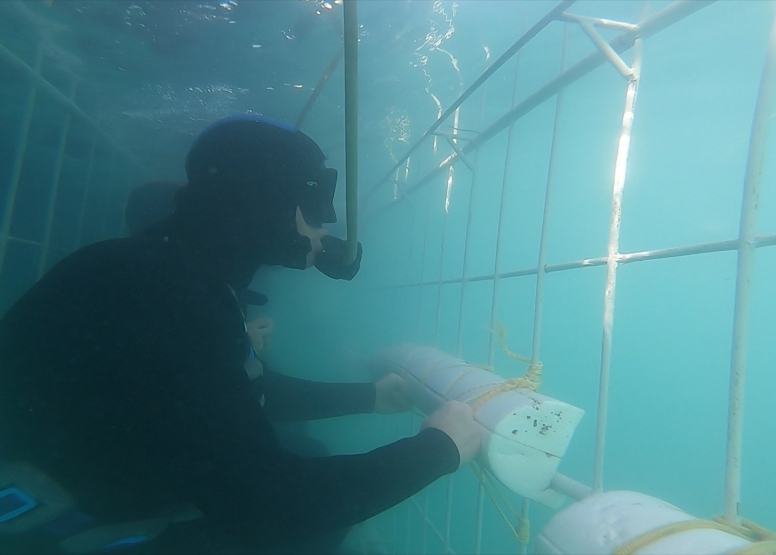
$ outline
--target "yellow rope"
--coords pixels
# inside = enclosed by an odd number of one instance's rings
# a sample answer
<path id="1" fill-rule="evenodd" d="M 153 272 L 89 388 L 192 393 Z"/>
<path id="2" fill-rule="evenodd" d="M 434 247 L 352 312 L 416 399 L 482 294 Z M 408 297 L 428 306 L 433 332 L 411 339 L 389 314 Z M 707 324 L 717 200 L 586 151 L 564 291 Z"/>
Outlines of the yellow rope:
<path id="1" fill-rule="evenodd" d="M 470 404 L 474 410 L 494 397 L 505 392 L 521 389 L 528 389 L 532 391 L 538 391 L 542 372 L 542 361 L 533 362 L 529 359 L 511 351 L 506 344 L 506 333 L 503 323 L 497 322 L 495 331 L 501 348 L 509 357 L 529 365 L 525 375 L 506 380 L 483 391 L 477 392 L 487 386 L 476 386 L 461 393 L 457 400 Z M 491 370 L 486 367 L 471 365 L 481 369 Z"/>
<path id="2" fill-rule="evenodd" d="M 478 463 L 474 462 L 472 465 L 472 469 L 487 495 L 511 532 L 520 544 L 527 545 L 530 539 L 530 520 L 524 518 L 516 512 L 514 508 L 499 490 L 493 477 Z M 512 514 L 512 517 L 518 524 L 515 526 L 497 501 L 495 496 L 498 496 L 501 501 Z"/>
<path id="3" fill-rule="evenodd" d="M 751 540 L 776 540 L 776 533 L 743 518 L 740 525 L 728 522 L 723 516 L 719 515 L 711 519 L 714 521 L 735 531 L 736 534 Z"/>
<path id="4" fill-rule="evenodd" d="M 498 488 L 496 479 L 487 470 L 477 463 L 475 462 L 480 470 L 482 477 L 487 480 L 494 492 L 498 497 L 506 506 L 511 513 L 513 518 L 517 520 L 521 517 L 514 508 L 509 502 L 503 494 Z"/>
<path id="5" fill-rule="evenodd" d="M 728 552 L 724 555 L 776 555 L 776 540 L 767 540 L 748 545 Z"/>
<path id="6" fill-rule="evenodd" d="M 497 322 L 495 326 L 496 328 L 495 330 L 501 347 L 504 352 L 511 358 L 530 365 L 532 364 L 532 360 L 511 351 L 506 345 L 506 332 L 504 324 L 501 322 Z"/>
<path id="7" fill-rule="evenodd" d="M 518 516 L 517 537 L 519 542 L 524 545 L 527 545 L 530 539 L 530 520 L 522 517 L 523 516 Z"/>
<path id="8" fill-rule="evenodd" d="M 757 542 L 739 549 L 729 552 L 729 555 L 776 555 L 776 535 L 766 529 L 745 521 L 739 526 L 732 525 L 719 517 L 712 520 L 695 519 L 672 523 L 652 530 L 635 538 L 615 551 L 613 555 L 631 555 L 637 551 L 661 539 L 690 530 L 710 529 L 720 531 L 741 537 L 747 540 Z"/>
<path id="9" fill-rule="evenodd" d="M 490 399 L 504 392 L 520 389 L 538 390 L 542 371 L 542 363 L 538 360 L 535 364 L 529 359 L 513 352 L 506 347 L 505 330 L 503 324 L 499 322 L 496 330 L 501 348 L 509 357 L 529 365 L 528 369 L 523 376 L 513 378 L 492 386 L 477 386 L 465 391 L 458 396 L 457 400 L 470 404 L 474 410 Z M 521 544 L 527 545 L 530 539 L 530 520 L 519 515 L 514 508 L 500 491 L 493 477 L 477 463 L 473 462 L 472 469 L 481 485 L 496 509 L 510 530 Z M 431 365 L 423 374 L 416 379 L 425 386 L 429 377 L 437 371 L 450 368 L 439 364 L 447 361 L 443 359 Z M 513 520 L 507 515 L 495 498 L 498 497 L 511 513 Z M 468 364 L 468 366 L 492 372 L 492 367 Z M 448 389 L 468 374 L 470 372 L 464 372 L 449 385 Z M 468 398 L 466 397 L 473 392 L 485 388 L 490 387 Z M 518 523 L 513 526 L 512 521 Z"/>

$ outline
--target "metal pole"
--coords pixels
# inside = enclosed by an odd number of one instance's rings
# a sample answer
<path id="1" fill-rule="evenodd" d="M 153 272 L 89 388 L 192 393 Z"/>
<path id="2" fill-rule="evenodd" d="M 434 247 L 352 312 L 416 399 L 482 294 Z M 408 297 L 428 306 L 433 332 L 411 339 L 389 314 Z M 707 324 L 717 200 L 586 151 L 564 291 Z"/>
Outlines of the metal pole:
<path id="1" fill-rule="evenodd" d="M 357 215 L 358 203 L 358 126 L 359 122 L 358 107 L 358 33 L 357 0 L 344 0 L 344 46 L 345 68 L 345 108 L 346 172 L 346 190 L 347 226 L 345 264 L 350 264 L 356 259 L 358 242 L 358 219 Z"/>
<path id="2" fill-rule="evenodd" d="M 553 477 L 550 483 L 550 488 L 571 498 L 578 501 L 592 494 L 593 489 L 557 472 Z"/>
<path id="3" fill-rule="evenodd" d="M 613 28 L 629 30 L 633 30 L 638 28 L 638 25 L 601 18 L 590 17 L 564 13 L 557 18 L 562 21 L 577 23 L 586 22 L 592 25 Z"/>
<path id="4" fill-rule="evenodd" d="M 103 218 L 101 230 L 101 239 L 107 238 L 107 225 L 110 213 L 112 193 L 115 188 L 115 184 L 113 183 L 117 161 L 115 152 L 111 157 L 110 169 L 109 169 L 107 190 L 105 195 L 103 213 Z"/>
<path id="5" fill-rule="evenodd" d="M 624 188 L 635 104 L 640 76 L 640 38 L 635 45 L 633 73 L 628 82 L 625 106 L 622 119 L 622 124 L 615 164 L 612 199 L 612 206 L 607 256 L 607 268 L 604 303 L 602 348 L 595 444 L 593 488 L 597 493 L 603 490 L 603 464 L 607 418 L 614 310 L 617 268 L 619 257 L 619 242 L 622 196 Z"/>
<path id="6" fill-rule="evenodd" d="M 418 511 L 421 515 L 427 528 L 431 530 L 438 539 L 443 542 L 442 535 L 433 523 L 423 511 L 418 502 L 411 496 L 410 500 L 412 504 Z M 454 551 L 450 550 L 445 553 L 450 553 L 451 555 L 455 555 Z"/>
<path id="7" fill-rule="evenodd" d="M 619 266 L 628 263 L 664 259 L 737 250 L 739 241 L 737 239 L 682 247 L 676 247 L 629 253 L 619 255 Z M 544 273 L 552 273 L 591 267 L 605 266 L 607 262 L 607 256 L 599 257 L 549 265 L 545 265 Z M 467 278 L 467 282 L 475 282 L 528 276 L 537 274 L 539 268 L 531 268 L 500 273 L 496 276 L 492 275 L 483 275 Z M 776 235 L 756 236 L 753 241 L 754 248 L 776 246 Z M 444 285 L 462 282 L 460 278 L 442 280 Z M 409 287 L 421 286 L 432 284 L 427 282 L 408 284 Z"/>
<path id="8" fill-rule="evenodd" d="M 343 56 L 344 52 L 344 44 L 338 50 L 320 78 L 307 102 L 306 102 L 295 123 L 296 129 L 301 129 L 310 111 L 314 105 L 328 81 L 332 73 L 339 63 Z"/>
<path id="9" fill-rule="evenodd" d="M 734 316 L 730 379 L 724 502 L 724 518 L 733 524 L 740 525 L 740 494 L 744 391 L 744 384 L 746 361 L 746 346 L 750 287 L 753 271 L 756 225 L 756 216 L 765 152 L 776 71 L 776 18 L 772 27 L 754 115 L 744 185 L 741 214 Z"/>
<path id="10" fill-rule="evenodd" d="M 37 272 L 38 279 L 40 279 L 44 274 L 49 253 L 51 240 L 51 235 L 52 231 L 62 167 L 64 155 L 71 119 L 71 114 L 69 111 L 65 113 L 65 118 L 61 133 L 56 161 L 52 177 L 52 181 L 46 215 L 46 220 L 43 237 L 42 246 Z M 73 78 L 69 95 L 69 99 L 73 101 L 75 97 L 77 85 L 75 78 Z"/>
<path id="11" fill-rule="evenodd" d="M 88 116 L 77 106 L 48 81 L 40 75 L 39 66 L 32 68 L 26 64 L 5 47 L 0 44 L 0 59 L 13 69 L 21 73 L 44 94 L 67 110 L 88 126 L 93 129 L 102 140 L 114 150 L 120 153 L 134 164 L 139 165 L 132 155 L 120 146 L 110 137 Z"/>
<path id="12" fill-rule="evenodd" d="M 404 553 L 408 554 L 414 552 L 410 550 L 410 531 L 412 519 L 411 518 L 412 516 L 410 507 L 408 505 L 407 510 L 407 515 L 405 530 L 405 548 Z M 410 419 L 408 420 L 410 425 L 408 435 L 414 435 L 419 427 L 420 423 L 416 423 L 417 418 L 414 412 L 409 412 Z M 411 496 L 407 503 L 419 507 L 414 496 Z"/>
<path id="13" fill-rule="evenodd" d="M 428 233 L 430 205 L 426 204 L 425 216 L 423 232 L 423 237 L 421 258 L 420 277 L 421 285 L 419 285 L 419 295 L 417 313 L 415 332 L 415 336 L 418 337 L 421 331 L 420 326 L 422 310 L 422 301 L 424 285 L 422 284 L 425 269 Z"/>
<path id="14" fill-rule="evenodd" d="M 437 301 L 435 314 L 434 335 L 434 342 L 439 343 L 439 317 L 441 306 L 441 296 L 443 272 L 445 255 L 446 236 L 448 213 L 447 207 L 445 207 L 443 218 L 443 223 L 440 250 L 440 254 L 439 271 L 437 285 Z M 450 168 L 446 184 L 446 190 L 448 190 L 452 187 L 453 177 L 453 168 Z"/>
<path id="15" fill-rule="evenodd" d="M 86 209 L 89 193 L 91 189 L 92 176 L 94 161 L 96 146 L 96 138 L 93 138 L 91 144 L 89 160 L 81 204 L 78 217 L 78 222 L 74 248 L 78 248 L 81 244 L 83 232 L 83 227 Z"/>
<path id="16" fill-rule="evenodd" d="M 398 267 L 405 266 L 404 279 L 405 286 L 410 282 L 410 274 L 415 253 L 414 242 L 413 238 L 415 233 L 417 223 L 419 219 L 416 213 L 412 210 L 411 215 L 411 222 L 408 228 L 407 240 L 408 246 L 407 259 L 397 261 Z M 404 321 L 406 325 L 403 326 L 403 329 L 410 329 L 411 319 L 411 314 L 408 309 L 409 305 L 409 288 L 405 287 L 403 297 L 401 303 L 397 303 L 397 308 L 400 312 L 396 321 Z"/>
<path id="17" fill-rule="evenodd" d="M 445 553 L 451 550 L 450 543 L 451 522 L 452 512 L 453 486 L 453 475 L 448 475 L 447 477 L 445 518 L 445 525 L 444 540 L 443 544 Z"/>
<path id="18" fill-rule="evenodd" d="M 531 365 L 534 366 L 540 363 L 540 354 L 544 284 L 545 278 L 546 242 L 549 226 L 549 218 L 553 187 L 555 180 L 555 167 L 557 139 L 559 132 L 559 124 L 564 93 L 562 89 L 556 96 L 556 103 L 551 144 L 542 220 L 542 224 L 538 257 L 535 295 L 534 322 L 532 337 Z M 566 59 L 568 32 L 568 26 L 564 24 L 564 31 L 561 52 L 559 74 L 563 72 Z M 522 504 L 522 513 L 521 517 L 527 528 L 529 522 L 530 500 L 523 497 Z M 525 543 L 521 542 L 521 554 L 526 555 L 528 548 L 528 538 L 526 537 Z"/>
<path id="19" fill-rule="evenodd" d="M 421 538 L 422 536 L 421 544 L 422 546 L 421 555 L 427 555 L 427 531 L 429 527 L 433 529 L 439 540 L 443 543 L 444 539 L 428 517 L 428 507 L 429 497 L 428 488 L 423 489 L 423 506 L 422 511 L 418 505 L 418 508 L 423 516 L 426 524 L 422 529 Z"/>
<path id="20" fill-rule="evenodd" d="M 472 173 L 472 179 L 470 188 L 465 233 L 460 296 L 456 344 L 456 356 L 460 356 L 462 348 L 464 303 L 469 257 L 469 246 L 472 226 L 473 212 L 473 203 L 476 189 L 479 182 L 479 170 L 478 161 L 479 151 L 476 151 L 473 165 L 475 169 Z M 480 94 L 480 101 L 477 122 L 478 127 L 482 123 L 485 94 L 484 88 Z"/>
<path id="21" fill-rule="evenodd" d="M 530 500 L 525 497 L 522 498 L 521 509 L 522 512 L 521 516 L 522 520 L 526 525 L 526 529 L 530 533 L 529 524 Z M 528 544 L 530 537 L 528 534 L 526 538 L 526 543 L 519 542 L 521 550 L 521 555 L 527 555 Z"/>
<path id="22" fill-rule="evenodd" d="M 619 56 L 612 48 L 597 32 L 589 22 L 580 20 L 579 24 L 581 28 L 606 58 L 617 70 L 624 78 L 630 78 L 633 74 L 633 70 L 625 64 L 623 60 Z"/>
<path id="23" fill-rule="evenodd" d="M 552 195 L 555 181 L 557 146 L 557 141 L 559 133 L 559 124 L 562 111 L 562 103 L 564 95 L 564 90 L 560 90 L 556 97 L 556 103 L 546 185 L 537 266 L 537 272 L 535 296 L 535 309 L 531 360 L 533 365 L 537 364 L 540 359 L 541 327 L 542 323 L 543 297 L 546 268 L 546 245 L 549 226 L 549 219 Z M 564 30 L 559 73 L 563 72 L 566 58 L 569 26 L 564 24 Z"/>
<path id="24" fill-rule="evenodd" d="M 18 191 L 19 181 L 26 151 L 33 111 L 38 87 L 35 81 L 32 81 L 27 97 L 17 142 L 17 148 L 10 176 L 5 202 L 0 230 L 0 274 L 2 274 L 7 248 L 15 203 Z M 40 70 L 42 59 L 42 49 L 38 48 L 35 64 L 33 71 L 37 74 Z"/>
<path id="25" fill-rule="evenodd" d="M 482 73 L 480 77 L 459 96 L 456 100 L 431 126 L 407 152 L 366 195 L 367 201 L 383 182 L 387 180 L 422 143 L 425 139 L 433 134 L 449 116 L 453 114 L 463 103 L 467 99 L 513 56 L 518 52 L 543 29 L 560 16 L 568 8 L 574 4 L 575 0 L 565 0 L 560 2 L 523 35 L 486 70 Z"/>
<path id="26" fill-rule="evenodd" d="M 511 123 L 521 118 L 556 94 L 563 88 L 585 76 L 607 61 L 606 56 L 599 49 L 547 83 L 491 125 L 461 149 L 464 154 L 468 154 L 476 149 L 499 133 Z M 657 33 L 714 2 L 714 0 L 678 0 L 641 23 L 637 30 L 625 32 L 609 43 L 614 52 L 621 53 L 631 48 L 637 39 L 646 38 Z M 383 210 L 388 209 L 405 200 L 413 193 L 433 179 L 438 173 L 459 160 L 458 155 L 451 155 L 444 162 L 406 189 L 406 194 L 398 201 L 390 203 L 379 209 Z"/>
<path id="27" fill-rule="evenodd" d="M 484 495 L 484 485 L 481 479 L 478 483 L 478 494 L 475 521 L 475 538 L 474 555 L 481 555 L 481 550 L 482 531 L 483 521 Z"/>
<path id="28" fill-rule="evenodd" d="M 497 276 L 500 271 L 500 256 L 503 233 L 503 224 L 504 218 L 507 183 L 511 168 L 511 159 L 510 155 L 514 133 L 514 126 L 513 124 L 508 127 L 505 159 L 501 185 L 497 233 L 495 249 L 496 253 L 494 264 L 494 276 Z M 499 279 L 494 277 L 492 290 L 490 328 L 487 365 L 493 368 L 493 361 L 495 341 L 495 336 L 494 332 L 496 319 L 499 287 Z M 520 58 L 518 53 L 515 63 L 515 74 L 513 79 L 512 102 L 513 107 L 517 97 Z"/>

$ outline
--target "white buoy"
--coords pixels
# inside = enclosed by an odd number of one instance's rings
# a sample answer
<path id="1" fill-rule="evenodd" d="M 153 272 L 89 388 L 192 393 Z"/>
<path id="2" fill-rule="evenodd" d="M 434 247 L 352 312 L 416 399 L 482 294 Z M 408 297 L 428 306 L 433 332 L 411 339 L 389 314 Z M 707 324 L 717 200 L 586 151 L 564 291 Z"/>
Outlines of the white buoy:
<path id="1" fill-rule="evenodd" d="M 506 380 L 482 368 L 471 365 L 433 348 L 410 344 L 405 344 L 380 352 L 374 359 L 374 371 L 379 376 L 393 372 L 403 377 L 410 384 L 413 401 L 424 414 L 431 413 L 447 400 L 456 400 L 468 403 L 473 408 L 475 421 L 481 426 L 483 447 L 478 459 L 501 483 L 514 492 L 557 509 L 563 502 L 566 496 L 551 489 L 550 484 L 584 410 L 526 389 L 505 389 Z"/>
<path id="2" fill-rule="evenodd" d="M 536 540 L 535 553 L 543 555 L 614 555 L 626 547 L 625 552 L 637 555 L 719 555 L 751 545 L 750 541 L 739 536 L 719 529 L 704 527 L 707 521 L 702 521 L 659 499 L 640 493 L 629 491 L 611 491 L 592 495 L 565 508 L 552 517 Z M 627 544 L 635 540 L 660 528 L 665 532 L 636 550 Z M 664 528 L 682 522 L 687 522 L 688 529 L 672 531 Z"/>

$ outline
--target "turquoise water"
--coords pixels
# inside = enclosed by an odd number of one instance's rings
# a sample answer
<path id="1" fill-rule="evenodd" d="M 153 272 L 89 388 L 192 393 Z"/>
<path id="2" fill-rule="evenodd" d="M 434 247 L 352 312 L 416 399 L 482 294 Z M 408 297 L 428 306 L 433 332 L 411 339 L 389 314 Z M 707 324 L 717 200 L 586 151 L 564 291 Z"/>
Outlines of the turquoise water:
<path id="1" fill-rule="evenodd" d="M 274 367 L 310 379 L 353 381 L 369 380 L 368 361 L 375 349 L 405 341 L 434 345 L 475 364 L 492 364 L 500 375 L 514 377 L 526 370 L 491 341 L 492 321 L 503 323 L 511 351 L 531 355 L 536 276 L 499 279 L 494 315 L 493 272 L 536 268 L 556 107 L 554 96 L 469 156 L 477 177 L 462 162 L 387 208 L 452 152 L 444 137 L 426 141 L 397 176 L 400 185 L 378 181 L 453 101 L 524 32 L 556 4 L 552 2 L 504 1 L 420 2 L 360 1 L 360 188 L 362 201 L 361 238 L 365 251 L 361 273 L 353 283 L 333 282 L 313 271 L 261 270 L 254 285 L 272 299 L 260 313 L 276 321 L 269 356 Z M 58 0 L 0 3 L 0 43 L 31 66 L 38 46 L 43 48 L 42 75 L 67 96 L 76 76 L 75 101 L 135 162 L 129 161 L 100 139 L 90 166 L 93 131 L 75 120 L 67 139 L 46 265 L 80 245 L 122 232 L 122 202 L 130 188 L 149 178 L 183 178 L 183 157 L 194 136 L 208 122 L 231 113 L 252 111 L 294 121 L 340 45 L 341 7 L 338 3 L 296 1 L 148 2 Z M 730 251 L 621 265 L 617 282 L 604 488 L 640 491 L 668 501 L 701 518 L 722 511 L 728 390 L 736 268 L 736 252 Z M 620 253 L 721 242 L 737 238 L 747 151 L 774 3 L 762 1 L 717 2 L 645 40 L 623 205 Z M 555 172 L 546 242 L 547 265 L 605 256 L 609 231 L 612 179 L 627 82 L 607 63 L 564 89 L 555 138 Z M 598 266 L 546 274 L 539 355 L 544 365 L 542 392 L 586 410 L 559 471 L 585 484 L 592 482 L 606 267 Z M 771 277 L 776 270 L 773 246 L 756 253 L 749 322 L 741 513 L 746 518 L 776 529 L 776 433 L 774 351 L 776 296 Z M 0 276 L 3 309 L 35 280 L 46 233 L 48 203 L 64 112 L 38 92 L 9 232 L 10 241 Z M 473 137 L 558 74 L 566 31 L 565 67 L 571 67 L 596 49 L 578 27 L 554 21 L 462 105 L 457 126 L 462 137 Z M 417 430 L 419 417 L 363 416 L 313 424 L 310 429 L 337 453 L 371 449 Z M 373 549 L 399 553 L 442 552 L 442 545 L 407 502 L 377 519 L 364 534 Z M 326 151 L 330 164 L 344 174 L 344 89 L 342 64 L 338 65 L 303 127 Z M 29 84 L 0 62 L 0 189 L 8 191 Z M 457 553 L 474 553 L 477 533 L 477 482 L 472 472 L 464 468 L 452 478 L 451 548 Z M 665 8 L 670 2 L 582 1 L 569 12 L 635 23 Z M 481 552 L 516 553 L 519 547 L 487 497 L 483 505 Z M 776 234 L 773 140 L 767 146 L 756 234 Z M 435 526 L 444 533 L 447 480 L 441 480 L 415 498 Z M 530 506 L 534 534 L 553 513 L 537 504 Z M 344 222 L 344 187 L 340 187 L 337 211 Z M 601 35 L 609 41 L 620 32 L 603 28 Z M 450 135 L 452 120 L 439 128 Z M 506 494 L 517 509 L 520 498 Z M 345 234 L 341 222 L 331 232 Z"/>

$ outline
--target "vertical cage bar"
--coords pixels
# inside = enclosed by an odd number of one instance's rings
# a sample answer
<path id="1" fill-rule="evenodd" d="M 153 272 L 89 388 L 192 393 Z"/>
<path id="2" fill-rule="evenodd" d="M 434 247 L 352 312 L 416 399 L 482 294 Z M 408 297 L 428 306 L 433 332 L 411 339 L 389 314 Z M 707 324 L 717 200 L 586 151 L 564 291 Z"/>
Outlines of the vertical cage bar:
<path id="1" fill-rule="evenodd" d="M 116 154 L 114 152 L 111 156 L 111 160 L 108 174 L 107 189 L 105 194 L 102 221 L 100 231 L 100 239 L 103 239 L 107 237 L 107 225 L 110 213 L 111 205 L 111 201 L 113 196 L 113 192 L 115 188 L 114 180 L 116 172 L 117 158 Z"/>
<path id="2" fill-rule="evenodd" d="M 467 280 L 466 279 L 468 260 L 469 244 L 473 207 L 474 191 L 478 181 L 477 161 L 478 155 L 478 151 L 475 155 L 474 165 L 475 169 L 472 175 L 467 214 L 462 271 L 461 286 L 459 301 L 459 307 L 456 340 L 456 350 L 455 355 L 460 357 L 462 350 L 463 326 L 464 299 Z"/>
<path id="3" fill-rule="evenodd" d="M 445 206 L 443 219 L 439 268 L 437 287 L 437 300 L 434 325 L 434 342 L 439 343 L 439 322 L 441 306 L 443 273 L 446 248 L 445 247 L 446 242 L 448 219 L 449 215 L 447 205 L 447 200 L 449 197 L 449 192 L 452 187 L 454 176 L 454 171 L 452 165 L 448 170 L 448 175 L 446 183 L 446 189 Z"/>
<path id="4" fill-rule="evenodd" d="M 635 105 L 640 75 L 641 51 L 641 39 L 637 39 L 634 46 L 634 57 L 633 74 L 629 80 L 626 91 L 626 99 L 616 157 L 613 184 L 611 218 L 607 254 L 607 267 L 604 304 L 602 346 L 596 431 L 593 485 L 594 491 L 599 492 L 603 490 L 603 466 L 609 390 L 609 379 L 611 362 L 612 340 L 617 270 L 619 258 L 619 241 L 622 197 L 624 188 Z"/>
<path id="5" fill-rule="evenodd" d="M 33 81 L 28 92 L 17 142 L 17 149 L 10 176 L 2 217 L 2 221 L 0 229 L 0 275 L 3 270 L 16 198 L 18 193 L 19 182 L 26 151 L 37 92 L 37 84 Z M 35 74 L 40 72 L 43 52 L 42 48 L 38 47 L 34 69 Z"/>
<path id="6" fill-rule="evenodd" d="M 115 229 L 115 236 L 120 237 L 129 232 L 126 223 L 126 208 L 129 196 L 130 193 L 133 187 L 143 183 L 142 179 L 137 179 L 133 178 L 128 180 L 129 187 L 127 189 L 127 182 L 124 183 L 124 187 L 121 186 L 119 196 L 121 201 L 119 207 L 121 209 L 117 216 L 117 225 Z"/>
<path id="7" fill-rule="evenodd" d="M 430 216 L 430 205 L 426 204 L 424 225 L 423 228 L 423 235 L 420 272 L 418 304 L 415 331 L 415 336 L 418 337 L 421 331 L 420 326 L 422 311 L 422 305 L 423 293 L 425 288 L 423 275 L 424 277 L 426 259 L 428 236 L 428 227 Z"/>
<path id="8" fill-rule="evenodd" d="M 546 255 L 546 241 L 548 233 L 552 193 L 555 177 L 557 150 L 557 139 L 559 132 L 559 124 L 562 111 L 562 102 L 565 95 L 565 89 L 561 89 L 556 96 L 556 102 L 546 184 L 538 257 L 535 291 L 534 322 L 532 334 L 531 365 L 537 365 L 540 361 L 540 355 L 543 307 Z M 566 58 L 569 24 L 564 24 L 560 61 L 559 76 L 564 71 Z M 529 523 L 530 500 L 523 497 L 521 518 L 523 522 Z M 522 555 L 526 555 L 528 548 L 528 537 L 525 543 L 521 542 L 520 549 Z"/>
<path id="9" fill-rule="evenodd" d="M 743 192 L 738 250 L 738 258 L 731 360 L 724 501 L 723 517 L 733 524 L 740 524 L 740 495 L 744 392 L 749 299 L 753 270 L 756 233 L 756 216 L 767 140 L 769 120 L 776 75 L 776 18 L 771 29 L 754 115 Z"/>
<path id="10" fill-rule="evenodd" d="M 466 279 L 473 207 L 474 192 L 478 182 L 479 168 L 479 151 L 476 151 L 473 165 L 474 169 L 472 176 L 467 213 L 466 229 L 465 234 L 460 297 L 459 304 L 458 323 L 456 341 L 456 356 L 461 356 L 462 347 L 463 315 L 466 283 Z M 475 555 L 480 555 L 480 541 L 482 525 L 482 518 L 483 500 L 484 490 L 483 485 L 480 481 L 478 484 L 478 500 L 475 529 Z M 484 98 L 484 89 L 480 96 L 479 112 L 477 120 L 479 125 L 481 125 L 483 112 Z M 451 516 L 451 512 L 446 512 L 446 518 L 449 520 Z M 452 496 L 452 485 L 451 487 L 450 496 Z"/>
<path id="11" fill-rule="evenodd" d="M 576 0 L 563 0 L 538 21 L 476 79 L 453 103 L 444 113 L 440 112 L 437 119 L 409 149 L 405 154 L 366 195 L 367 200 L 411 154 L 417 150 L 426 138 L 432 135 L 435 142 L 437 137 L 433 134 L 455 110 L 456 110 L 501 67 L 515 54 L 519 51 L 546 27 L 558 18 L 568 8 L 573 5 Z"/>
<path id="12" fill-rule="evenodd" d="M 409 304 L 411 276 L 411 269 L 415 254 L 414 242 L 414 238 L 418 216 L 413 210 L 412 217 L 407 236 L 407 257 L 405 265 L 403 294 L 401 302 L 397 302 L 399 312 L 397 320 L 406 322 L 404 329 L 410 329 L 411 319 L 410 311 L 408 310 Z M 398 267 L 402 266 L 402 260 L 397 261 Z"/>
<path id="13" fill-rule="evenodd" d="M 526 543 L 519 542 L 521 555 L 527 555 L 528 549 L 528 543 L 530 539 L 530 530 L 528 527 L 530 523 L 529 516 L 530 518 L 530 507 L 531 503 L 529 499 L 524 497 L 521 503 L 521 513 L 520 518 L 522 522 L 518 523 L 518 531 L 524 525 L 526 529 Z M 522 537 L 519 534 L 518 532 L 518 537 Z"/>
<path id="14" fill-rule="evenodd" d="M 532 364 L 536 364 L 540 361 L 541 331 L 542 323 L 546 257 L 546 246 L 549 227 L 552 193 L 555 181 L 557 150 L 557 143 L 559 132 L 559 124 L 562 112 L 563 99 L 565 95 L 565 89 L 561 89 L 556 96 L 556 101 L 551 142 L 542 219 L 537 266 L 534 321 L 531 360 Z M 563 73 L 565 67 L 569 28 L 569 24 L 564 24 L 559 74 Z"/>
<path id="15" fill-rule="evenodd" d="M 472 178 L 468 204 L 463 256 L 461 286 L 456 342 L 456 356 L 460 356 L 462 351 L 463 323 L 464 302 L 467 279 L 469 252 L 469 247 L 473 215 L 473 204 L 475 191 L 479 181 L 479 150 L 475 152 L 473 164 Z M 482 125 L 483 113 L 485 94 L 484 87 L 480 93 L 480 101 L 478 110 L 477 123 L 478 127 Z"/>
<path id="16" fill-rule="evenodd" d="M 450 535 L 451 529 L 452 506 L 453 492 L 453 475 L 448 475 L 446 479 L 447 483 L 446 492 L 445 525 L 444 534 L 444 553 L 449 553 L 451 549 Z"/>
<path id="17" fill-rule="evenodd" d="M 67 140 L 72 116 L 71 112 L 66 111 L 64 121 L 58 146 L 57 157 L 52 177 L 52 181 L 46 215 L 42 246 L 37 271 L 37 276 L 39 280 L 44 274 L 50 249 L 51 237 L 55 213 L 62 168 Z M 75 97 L 77 85 L 75 78 L 72 79 L 68 100 L 73 101 Z"/>
<path id="18" fill-rule="evenodd" d="M 0 43 L 0 59 L 12 69 L 21 73 L 26 79 L 35 84 L 39 92 L 49 100 L 61 106 L 72 113 L 80 121 L 86 124 L 106 146 L 120 154 L 136 167 L 137 163 L 133 156 L 114 141 L 89 117 L 54 86 L 41 75 L 39 65 L 33 67 L 29 66 Z"/>
<path id="19" fill-rule="evenodd" d="M 74 249 L 80 248 L 83 232 L 83 228 L 86 210 L 89 194 L 91 190 L 92 177 L 97 140 L 96 137 L 92 139 L 86 177 L 79 211 L 76 235 Z"/>
<path id="20" fill-rule="evenodd" d="M 412 508 L 411 506 L 414 496 L 405 502 L 407 510 L 405 528 L 405 549 L 404 553 L 406 554 L 413 553 L 410 550 L 410 536 L 411 514 Z M 415 421 L 416 417 L 414 413 L 410 412 L 410 418 L 408 419 L 410 426 L 409 435 L 414 435 L 416 428 Z"/>
<path id="21" fill-rule="evenodd" d="M 422 526 L 421 543 L 422 547 L 421 552 L 422 555 L 426 555 L 428 552 L 427 538 L 428 534 L 428 525 Z M 429 498 L 428 488 L 423 489 L 423 505 L 422 512 L 423 516 L 426 521 L 430 521 L 428 514 L 428 510 Z"/>
<path id="22" fill-rule="evenodd" d="M 475 536 L 474 555 L 480 555 L 481 553 L 483 519 L 484 497 L 484 486 L 481 480 L 478 483 L 478 492 L 475 521 Z"/>
<path id="23" fill-rule="evenodd" d="M 505 161 L 501 185 L 499 209 L 496 242 L 496 253 L 494 263 L 494 271 L 491 308 L 490 329 L 487 365 L 493 368 L 493 362 L 495 343 L 495 328 L 497 313 L 498 296 L 500 280 L 499 276 L 500 270 L 500 256 L 502 245 L 504 216 L 507 185 L 511 169 L 511 159 L 510 154 L 514 135 L 515 121 L 508 126 Z M 516 102 L 519 78 L 519 65 L 521 53 L 519 51 L 515 57 L 515 72 L 513 80 L 512 98 L 511 105 L 514 106 Z"/>

